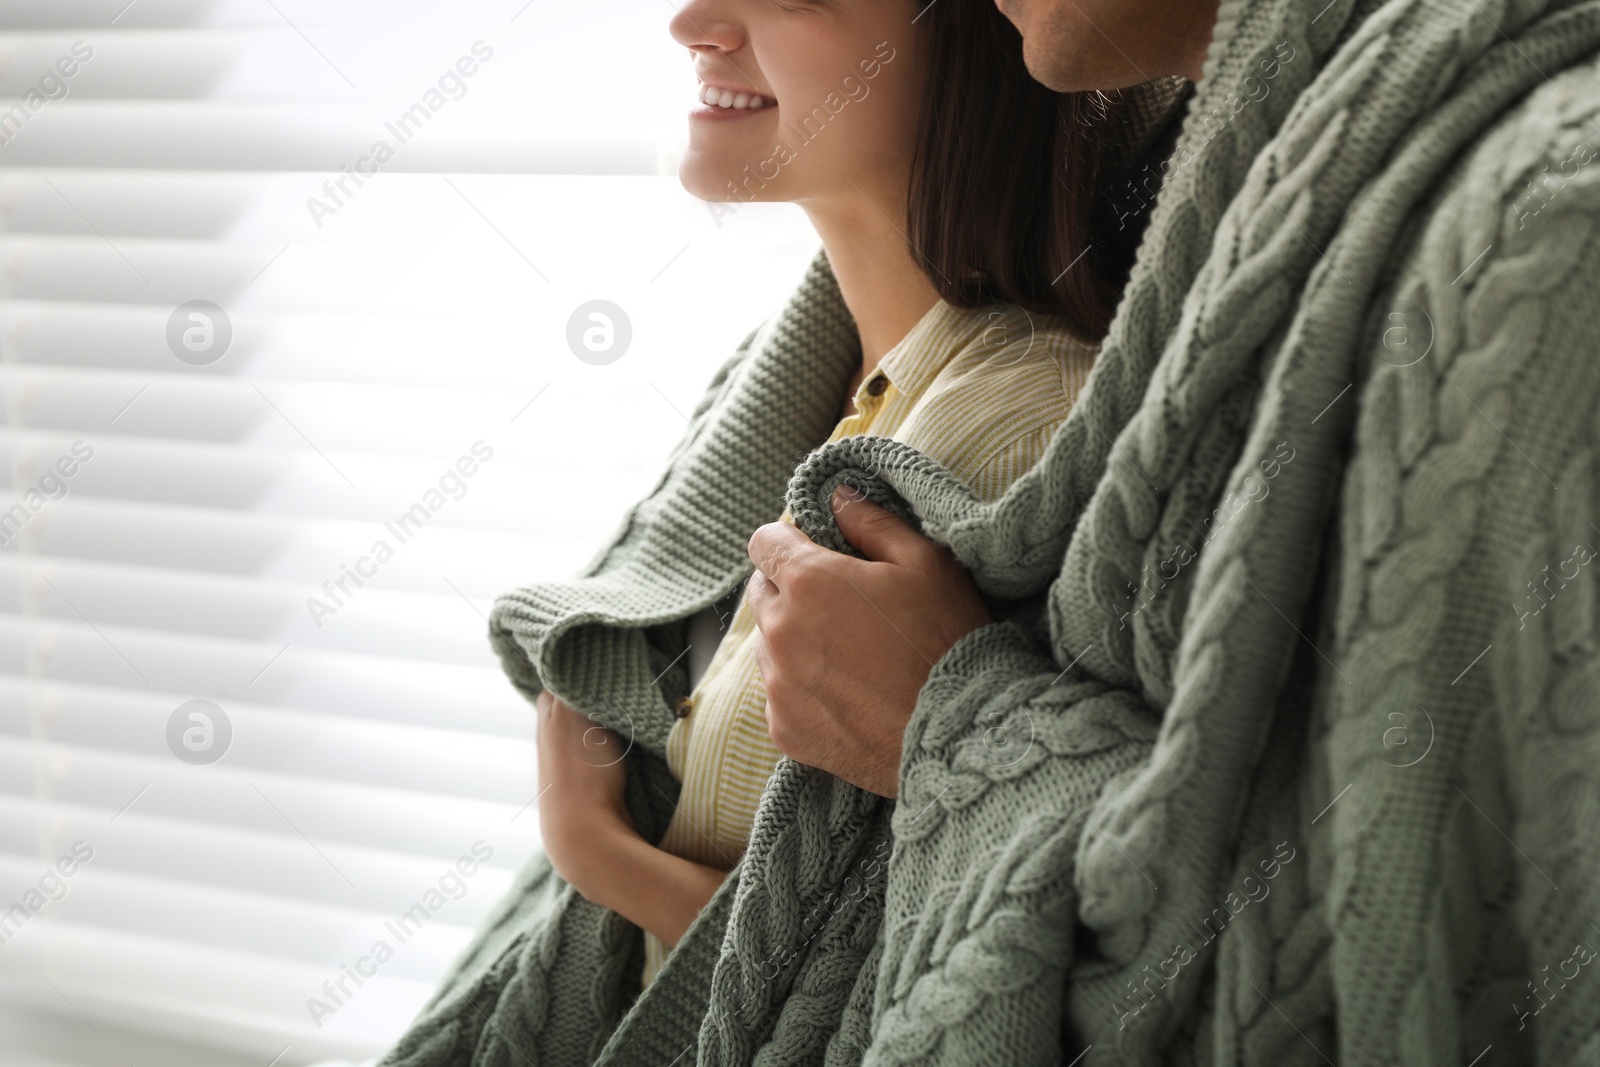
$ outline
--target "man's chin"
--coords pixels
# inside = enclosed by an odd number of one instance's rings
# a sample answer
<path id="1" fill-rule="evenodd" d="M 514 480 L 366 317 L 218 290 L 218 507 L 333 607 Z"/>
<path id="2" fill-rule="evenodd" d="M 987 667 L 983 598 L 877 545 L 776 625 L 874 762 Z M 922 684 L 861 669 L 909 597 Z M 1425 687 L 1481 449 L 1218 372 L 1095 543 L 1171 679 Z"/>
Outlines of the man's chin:
<path id="1" fill-rule="evenodd" d="M 1023 58 L 1030 75 L 1038 82 L 1057 92 L 1107 91 L 1137 85 L 1146 79 L 1119 48 L 1113 56 L 1095 51 L 1106 38 L 1083 8 L 1095 6 L 1087 0 L 1081 7 L 1076 0 L 997 0 L 998 9 L 1017 29 L 1023 39 Z"/>
<path id="2" fill-rule="evenodd" d="M 1030 75 L 1043 85 L 1058 92 L 1078 91 L 1084 88 L 1073 75 L 1082 71 L 1073 60 L 1070 49 L 1062 47 L 1044 25 L 1025 26 L 1018 24 L 1024 38 L 1023 58 Z"/>
<path id="3" fill-rule="evenodd" d="M 1068 91 L 1074 87 L 1064 84 L 1067 65 L 1064 61 L 1063 50 L 1055 46 L 1048 23 L 1048 2 L 1042 3 L 1038 0 L 996 0 L 998 9 L 1016 28 L 1023 38 L 1024 61 L 1031 76 L 1045 86 L 1058 91 Z"/>
<path id="4" fill-rule="evenodd" d="M 1124 55 L 1107 56 L 1079 46 L 1082 41 L 1078 27 L 1053 24 L 1044 14 L 1020 28 L 1024 40 L 1023 59 L 1029 74 L 1046 87 L 1057 92 L 1108 91 L 1127 88 L 1142 83 L 1145 79 Z"/>

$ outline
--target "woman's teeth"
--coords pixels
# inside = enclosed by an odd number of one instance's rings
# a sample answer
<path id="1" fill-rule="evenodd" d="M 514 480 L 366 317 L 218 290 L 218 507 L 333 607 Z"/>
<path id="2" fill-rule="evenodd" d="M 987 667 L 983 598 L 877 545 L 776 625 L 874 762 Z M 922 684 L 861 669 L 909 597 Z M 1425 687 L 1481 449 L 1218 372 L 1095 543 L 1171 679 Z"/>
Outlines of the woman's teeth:
<path id="1" fill-rule="evenodd" d="M 702 103 L 712 106 L 735 109 L 759 109 L 767 105 L 765 99 L 759 95 L 743 93 L 735 93 L 702 84 L 697 97 Z"/>

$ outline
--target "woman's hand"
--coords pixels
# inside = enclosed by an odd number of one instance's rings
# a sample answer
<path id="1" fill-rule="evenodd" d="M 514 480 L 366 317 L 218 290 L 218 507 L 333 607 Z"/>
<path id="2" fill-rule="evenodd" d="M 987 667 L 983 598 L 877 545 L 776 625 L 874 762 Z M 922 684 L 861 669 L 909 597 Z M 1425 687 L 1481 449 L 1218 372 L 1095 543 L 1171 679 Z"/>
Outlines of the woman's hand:
<path id="1" fill-rule="evenodd" d="M 536 735 L 541 829 L 546 851 L 559 874 L 582 892 L 594 873 L 595 842 L 635 831 L 622 797 L 626 780 L 625 743 L 618 735 L 590 720 L 545 689 L 536 699 L 537 723 Z"/>
<path id="2" fill-rule="evenodd" d="M 745 592 L 762 637 L 758 657 L 766 687 L 768 728 L 777 747 L 796 761 L 820 768 L 881 796 L 896 797 L 903 734 L 918 695 L 936 661 L 964 635 L 993 621 L 967 571 L 949 550 L 921 534 L 889 512 L 841 486 L 831 501 L 841 534 L 869 558 L 862 560 L 819 547 L 794 525 L 780 521 L 761 526 L 749 541 L 749 555 L 756 567 Z"/>
<path id="3" fill-rule="evenodd" d="M 585 898 L 620 915 L 673 946 L 723 883 L 725 873 L 664 852 L 640 837 L 624 801 L 627 742 L 543 690 L 536 699 L 537 727 L 536 732 L 541 828 L 545 850 L 557 872 Z"/>

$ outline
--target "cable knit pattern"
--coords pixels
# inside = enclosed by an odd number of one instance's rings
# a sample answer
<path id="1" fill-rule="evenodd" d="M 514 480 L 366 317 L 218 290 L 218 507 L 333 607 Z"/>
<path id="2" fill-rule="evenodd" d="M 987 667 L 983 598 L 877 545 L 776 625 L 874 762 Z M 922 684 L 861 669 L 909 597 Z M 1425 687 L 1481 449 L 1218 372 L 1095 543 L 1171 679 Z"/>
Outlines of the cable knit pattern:
<path id="1" fill-rule="evenodd" d="M 831 521 L 830 490 L 847 481 L 952 549 L 996 607 L 1042 596 L 1042 618 L 1003 618 L 964 637 L 934 665 L 907 729 L 894 804 L 785 759 L 767 787 L 748 850 L 647 990 L 638 989 L 639 932 L 573 894 L 538 856 L 385 1064 L 1051 1064 L 1469 1064 L 1492 1045 L 1492 1062 L 1576 1065 L 1600 1056 L 1600 983 L 1573 946 L 1600 946 L 1600 577 L 1600 58 L 1600 0 L 1221 0 L 1210 51 L 1123 299 L 1087 386 L 1038 465 L 987 504 L 927 455 L 882 437 L 823 441 L 860 350 L 825 259 L 711 382 L 659 483 L 577 578 L 520 589 L 496 602 L 490 634 L 512 680 L 531 699 L 543 686 L 631 739 L 628 804 L 647 837 L 664 830 L 676 788 L 661 759 L 672 700 L 686 692 L 683 621 L 745 577 L 748 533 L 784 508 L 817 543 L 854 555 Z"/>

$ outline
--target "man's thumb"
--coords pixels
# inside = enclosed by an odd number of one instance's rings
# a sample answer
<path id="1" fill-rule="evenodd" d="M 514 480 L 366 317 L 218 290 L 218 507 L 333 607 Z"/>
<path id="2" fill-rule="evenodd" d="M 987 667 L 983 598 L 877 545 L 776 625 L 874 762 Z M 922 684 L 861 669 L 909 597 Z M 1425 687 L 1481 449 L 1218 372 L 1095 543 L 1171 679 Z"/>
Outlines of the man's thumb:
<path id="1" fill-rule="evenodd" d="M 849 543 L 862 552 L 869 560 L 908 564 L 916 561 L 923 538 L 912 526 L 847 485 L 840 485 L 834 490 L 830 502 L 839 531 Z"/>

